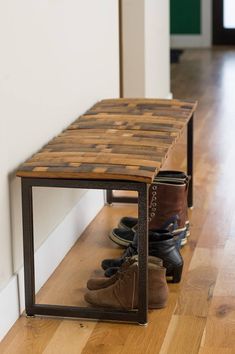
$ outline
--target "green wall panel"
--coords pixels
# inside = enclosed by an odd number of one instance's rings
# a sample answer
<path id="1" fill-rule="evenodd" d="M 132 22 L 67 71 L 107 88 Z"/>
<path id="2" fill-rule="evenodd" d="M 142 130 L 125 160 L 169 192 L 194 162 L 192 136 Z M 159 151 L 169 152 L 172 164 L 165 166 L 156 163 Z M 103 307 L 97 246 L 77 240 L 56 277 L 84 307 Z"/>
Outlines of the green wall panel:
<path id="1" fill-rule="evenodd" d="M 171 24 L 171 34 L 201 34 L 201 0 L 170 0 Z"/>

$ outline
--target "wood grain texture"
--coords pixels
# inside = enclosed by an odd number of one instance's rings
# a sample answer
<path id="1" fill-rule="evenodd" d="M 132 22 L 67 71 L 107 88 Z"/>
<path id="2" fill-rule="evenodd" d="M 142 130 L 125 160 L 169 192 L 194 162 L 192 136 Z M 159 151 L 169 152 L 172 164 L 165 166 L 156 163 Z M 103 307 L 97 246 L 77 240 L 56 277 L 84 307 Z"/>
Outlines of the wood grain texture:
<path id="1" fill-rule="evenodd" d="M 112 179 L 136 181 L 151 183 L 156 174 L 162 166 L 172 148 L 178 139 L 195 110 L 197 105 L 196 101 L 137 99 L 113 99 L 100 101 L 80 117 L 65 130 L 51 141 L 41 150 L 24 163 L 17 172 L 17 176 L 24 177 L 90 179 Z"/>
<path id="2" fill-rule="evenodd" d="M 171 320 L 161 349 L 159 354 L 197 354 L 199 350 L 202 336 L 205 326 L 206 318 L 193 316 L 180 316 L 174 315 Z"/>

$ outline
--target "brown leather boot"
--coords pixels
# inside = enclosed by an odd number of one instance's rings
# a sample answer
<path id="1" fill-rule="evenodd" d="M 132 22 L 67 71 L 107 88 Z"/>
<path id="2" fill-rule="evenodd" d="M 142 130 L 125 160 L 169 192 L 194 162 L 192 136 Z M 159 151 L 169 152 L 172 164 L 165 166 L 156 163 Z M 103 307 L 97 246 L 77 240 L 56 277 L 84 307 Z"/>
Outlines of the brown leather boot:
<path id="1" fill-rule="evenodd" d="M 85 294 L 85 300 L 89 303 L 95 306 L 121 309 L 128 310 L 138 308 L 138 262 L 135 260 L 126 270 L 120 273 L 118 279 L 111 285 L 102 289 L 90 291 Z M 149 308 L 160 308 L 165 307 L 168 296 L 168 289 L 166 281 L 166 268 L 148 262 L 149 290 L 148 300 L 149 304 Z"/>
<path id="2" fill-rule="evenodd" d="M 172 221 L 174 216 L 178 215 L 178 227 L 173 233 L 178 233 L 186 230 L 188 237 L 190 233 L 188 217 L 188 204 L 187 200 L 188 192 L 188 186 L 190 178 L 183 171 L 165 170 L 158 173 L 149 189 L 149 229 L 155 229 L 170 228 L 171 225 L 174 226 Z M 122 217 L 119 223 L 119 228 L 124 229 L 132 233 L 128 239 L 124 239 L 116 234 L 115 229 L 110 233 L 111 240 L 123 247 L 127 247 L 132 240 L 137 229 L 138 219 L 133 217 Z"/>
<path id="3" fill-rule="evenodd" d="M 186 230 L 187 218 L 187 203 L 188 183 L 188 179 L 186 175 L 184 180 L 180 181 L 175 180 L 175 181 L 165 178 L 160 179 L 157 177 L 151 185 L 149 192 L 149 199 L 150 203 L 149 210 L 149 229 L 155 230 L 164 228 L 168 227 L 169 222 L 173 216 L 177 216 L 177 229 L 172 233 Z"/>
<path id="4" fill-rule="evenodd" d="M 90 290 L 96 290 L 100 289 L 105 288 L 113 284 L 119 279 L 120 275 L 120 273 L 124 272 L 131 264 L 135 263 L 138 259 L 138 255 L 132 257 L 128 257 L 115 274 L 109 278 L 105 277 L 93 278 L 89 279 L 87 283 L 87 288 Z M 163 262 L 160 258 L 152 256 L 148 256 L 148 263 L 151 263 L 161 267 L 163 266 Z"/>

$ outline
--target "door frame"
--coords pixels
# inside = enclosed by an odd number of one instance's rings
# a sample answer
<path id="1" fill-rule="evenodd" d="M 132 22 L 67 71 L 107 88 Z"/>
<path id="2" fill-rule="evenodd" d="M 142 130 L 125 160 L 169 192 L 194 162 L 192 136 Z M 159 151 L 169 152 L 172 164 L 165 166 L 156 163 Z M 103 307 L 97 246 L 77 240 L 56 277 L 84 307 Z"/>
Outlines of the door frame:
<path id="1" fill-rule="evenodd" d="M 223 27 L 223 4 L 224 0 L 214 0 L 213 3 L 213 44 L 216 45 L 235 45 L 235 28 L 233 29 L 227 29 Z"/>

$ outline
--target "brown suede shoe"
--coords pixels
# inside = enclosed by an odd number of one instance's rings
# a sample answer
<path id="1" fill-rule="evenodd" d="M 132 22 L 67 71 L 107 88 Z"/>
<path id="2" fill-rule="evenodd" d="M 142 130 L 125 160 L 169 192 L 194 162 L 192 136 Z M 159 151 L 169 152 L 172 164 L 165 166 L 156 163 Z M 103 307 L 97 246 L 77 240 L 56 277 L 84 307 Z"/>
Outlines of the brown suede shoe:
<path id="1" fill-rule="evenodd" d="M 90 291 L 85 294 L 85 300 L 89 303 L 95 306 L 130 310 L 138 308 L 138 262 L 135 260 L 125 271 L 121 272 L 118 279 L 114 284 L 102 289 Z M 148 265 L 149 286 L 148 288 L 149 292 L 148 297 L 149 308 L 156 308 L 154 309 L 165 307 L 168 296 L 168 289 L 166 281 L 166 268 L 150 263 Z"/>
<path id="2" fill-rule="evenodd" d="M 105 277 L 93 278 L 89 279 L 87 283 L 87 288 L 90 290 L 96 290 L 108 287 L 116 282 L 119 278 L 121 273 L 125 271 L 131 264 L 135 263 L 138 259 L 138 255 L 132 257 L 128 257 L 126 260 L 115 274 L 109 278 Z M 163 262 L 160 258 L 152 256 L 148 256 L 148 263 L 151 263 L 161 267 L 163 266 Z"/>

